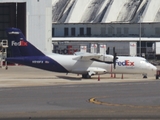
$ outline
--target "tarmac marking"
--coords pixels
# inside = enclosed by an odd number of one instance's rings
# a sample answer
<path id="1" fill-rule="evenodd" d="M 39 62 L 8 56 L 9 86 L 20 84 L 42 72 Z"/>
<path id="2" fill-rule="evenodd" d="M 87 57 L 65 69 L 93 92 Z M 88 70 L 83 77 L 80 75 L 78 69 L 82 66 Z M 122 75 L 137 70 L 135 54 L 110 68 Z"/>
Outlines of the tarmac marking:
<path id="1" fill-rule="evenodd" d="M 101 97 L 98 97 L 90 98 L 89 101 L 91 103 L 99 105 L 109 106 L 122 107 L 126 107 L 139 108 L 148 108 L 152 109 L 155 108 L 160 109 L 160 106 L 148 106 L 136 105 L 124 104 L 120 104 L 114 103 L 104 102 L 97 99 L 104 98 L 108 98 L 105 96 Z"/>

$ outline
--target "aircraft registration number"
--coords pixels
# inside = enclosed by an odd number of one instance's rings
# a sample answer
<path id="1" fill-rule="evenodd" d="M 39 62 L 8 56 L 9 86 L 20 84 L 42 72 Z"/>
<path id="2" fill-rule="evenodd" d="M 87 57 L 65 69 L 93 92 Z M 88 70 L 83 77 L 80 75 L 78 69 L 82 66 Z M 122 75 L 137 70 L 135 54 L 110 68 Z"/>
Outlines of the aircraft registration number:
<path id="1" fill-rule="evenodd" d="M 43 64 L 45 62 L 41 61 L 32 61 L 32 63 L 37 64 Z"/>

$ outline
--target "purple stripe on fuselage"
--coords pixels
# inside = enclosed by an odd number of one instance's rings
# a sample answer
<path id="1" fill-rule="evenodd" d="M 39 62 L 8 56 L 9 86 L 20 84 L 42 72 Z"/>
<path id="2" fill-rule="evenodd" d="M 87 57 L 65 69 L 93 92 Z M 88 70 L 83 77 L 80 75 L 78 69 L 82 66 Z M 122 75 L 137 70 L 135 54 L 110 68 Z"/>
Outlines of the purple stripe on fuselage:
<path id="1" fill-rule="evenodd" d="M 64 72 L 68 73 L 68 70 L 67 70 L 61 65 L 56 61 L 46 56 L 27 56 L 29 57 L 25 56 L 27 57 L 14 57 L 6 58 L 6 61 L 20 64 L 33 67 L 45 70 L 57 72 Z"/>

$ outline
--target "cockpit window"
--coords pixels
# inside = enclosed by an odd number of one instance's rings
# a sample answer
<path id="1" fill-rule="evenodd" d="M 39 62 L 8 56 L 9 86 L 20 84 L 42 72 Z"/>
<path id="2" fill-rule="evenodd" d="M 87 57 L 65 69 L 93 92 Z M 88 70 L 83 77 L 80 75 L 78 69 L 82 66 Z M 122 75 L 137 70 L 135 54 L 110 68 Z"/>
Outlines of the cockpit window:
<path id="1" fill-rule="evenodd" d="M 143 60 L 141 60 L 140 63 L 145 64 L 143 63 L 147 63 Z"/>
<path id="2" fill-rule="evenodd" d="M 145 61 L 146 63 L 150 63 L 146 60 Z"/>
<path id="3" fill-rule="evenodd" d="M 143 60 L 141 60 L 140 63 L 150 63 L 145 59 Z"/>

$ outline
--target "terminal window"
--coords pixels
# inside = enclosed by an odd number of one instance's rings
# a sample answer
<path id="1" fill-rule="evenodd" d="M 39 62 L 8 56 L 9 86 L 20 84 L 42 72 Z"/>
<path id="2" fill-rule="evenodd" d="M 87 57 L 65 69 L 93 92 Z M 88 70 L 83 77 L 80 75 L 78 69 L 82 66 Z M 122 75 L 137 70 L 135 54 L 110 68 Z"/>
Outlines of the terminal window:
<path id="1" fill-rule="evenodd" d="M 158 36 L 160 35 L 160 28 L 155 28 L 155 35 Z"/>
<path id="2" fill-rule="evenodd" d="M 71 28 L 71 36 L 75 36 L 76 35 L 75 32 L 75 28 Z"/>
<path id="3" fill-rule="evenodd" d="M 84 36 L 84 28 L 80 28 L 80 36 Z"/>
<path id="4" fill-rule="evenodd" d="M 68 28 L 64 28 L 64 36 L 68 36 L 69 34 Z"/>
<path id="5" fill-rule="evenodd" d="M 89 27 L 88 26 L 86 32 L 87 30 L 87 36 L 91 36 L 91 28 Z"/>

